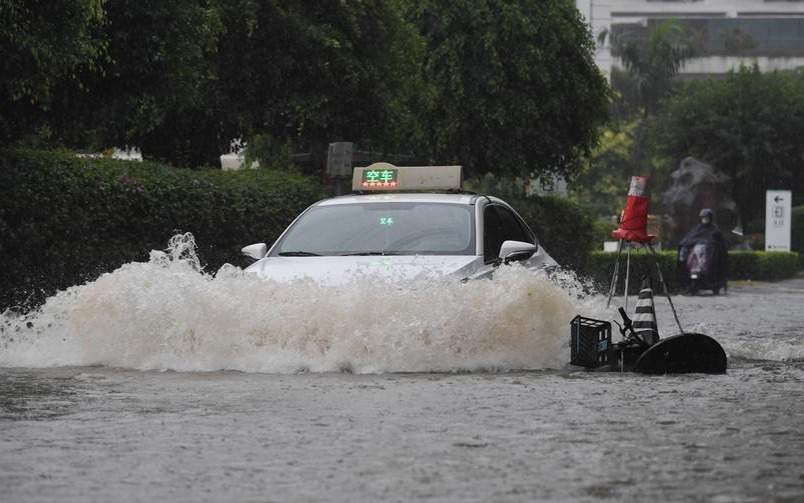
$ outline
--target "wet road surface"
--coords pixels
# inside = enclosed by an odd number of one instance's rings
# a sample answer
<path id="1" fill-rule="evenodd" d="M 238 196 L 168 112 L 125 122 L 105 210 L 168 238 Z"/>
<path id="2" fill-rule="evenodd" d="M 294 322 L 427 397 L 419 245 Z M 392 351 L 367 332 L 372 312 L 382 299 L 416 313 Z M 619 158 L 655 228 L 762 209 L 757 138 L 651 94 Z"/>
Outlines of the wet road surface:
<path id="1" fill-rule="evenodd" d="M 593 373 L 568 369 L 509 373 L 356 375 L 339 373 L 287 375 L 232 372 L 146 372 L 98 367 L 74 367 L 43 369 L 0 369 L 0 493 L 2 501 L 361 501 L 426 499 L 436 501 L 804 501 L 804 279 L 774 284 L 735 284 L 727 296 L 675 299 L 686 328 L 706 332 L 721 341 L 732 359 L 727 375 L 648 376 Z M 662 329 L 672 328 L 672 318 L 661 299 L 656 299 Z"/>

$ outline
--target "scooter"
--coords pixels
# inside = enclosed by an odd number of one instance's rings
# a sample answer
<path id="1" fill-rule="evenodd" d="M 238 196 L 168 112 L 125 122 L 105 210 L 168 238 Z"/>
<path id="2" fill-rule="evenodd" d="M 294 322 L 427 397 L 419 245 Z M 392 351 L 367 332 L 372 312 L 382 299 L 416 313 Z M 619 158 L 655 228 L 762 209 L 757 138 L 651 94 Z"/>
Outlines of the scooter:
<path id="1" fill-rule="evenodd" d="M 717 247 L 713 242 L 704 241 L 691 246 L 679 248 L 678 259 L 679 278 L 682 285 L 686 285 L 688 291 L 691 295 L 695 295 L 701 290 L 711 290 L 714 295 L 718 295 L 722 288 L 725 292 L 727 288 L 726 281 L 720 278 L 717 272 L 723 265 L 718 263 Z"/>

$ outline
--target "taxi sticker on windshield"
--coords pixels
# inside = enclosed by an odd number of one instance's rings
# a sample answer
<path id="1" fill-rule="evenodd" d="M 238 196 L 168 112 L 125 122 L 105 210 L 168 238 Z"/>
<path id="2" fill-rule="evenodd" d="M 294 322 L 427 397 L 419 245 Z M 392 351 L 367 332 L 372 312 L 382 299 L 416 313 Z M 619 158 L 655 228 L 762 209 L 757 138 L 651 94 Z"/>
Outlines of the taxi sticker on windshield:
<path id="1" fill-rule="evenodd" d="M 364 187 L 388 187 L 386 188 L 396 187 L 398 183 L 397 173 L 397 169 L 367 169 L 362 172 L 362 178 L 361 185 Z"/>

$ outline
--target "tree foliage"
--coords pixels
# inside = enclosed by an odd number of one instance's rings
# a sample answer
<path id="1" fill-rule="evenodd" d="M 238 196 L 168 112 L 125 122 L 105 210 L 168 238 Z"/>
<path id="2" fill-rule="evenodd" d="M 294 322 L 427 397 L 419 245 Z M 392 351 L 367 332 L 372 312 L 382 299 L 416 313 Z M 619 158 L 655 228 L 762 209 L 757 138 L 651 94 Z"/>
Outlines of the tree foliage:
<path id="1" fill-rule="evenodd" d="M 674 165 L 685 156 L 690 155 L 710 163 L 735 181 L 733 195 L 745 223 L 763 216 L 766 189 L 792 189 L 799 201 L 804 190 L 804 172 L 801 167 L 804 156 L 804 144 L 801 140 L 801 133 L 804 129 L 804 76 L 800 73 L 760 73 L 756 67 L 743 68 L 722 78 L 688 82 L 667 103 L 654 128 L 655 140 L 658 150 L 672 160 Z"/>
<path id="2" fill-rule="evenodd" d="M 85 76 L 83 89 L 62 85 L 59 104 L 52 118 L 53 125 L 69 145 L 102 148 L 117 145 L 138 145 L 148 157 L 172 162 L 182 166 L 194 166 L 215 160 L 231 137 L 218 119 L 226 114 L 215 98 L 215 86 L 219 77 L 215 60 L 218 40 L 223 28 L 217 5 L 205 0 L 116 0 L 105 4 L 107 22 L 98 36 L 108 45 L 107 57 L 97 71 Z"/>
<path id="3" fill-rule="evenodd" d="M 499 0 L 465 0 L 460 2 L 432 1 L 407 2 L 409 15 L 427 41 L 427 52 L 423 62 L 425 80 L 432 90 L 425 117 L 431 155 L 439 162 L 460 162 L 474 174 L 490 171 L 500 174 L 525 174 L 531 171 L 570 174 L 577 168 L 579 158 L 593 147 L 597 128 L 607 115 L 607 85 L 592 59 L 593 42 L 587 27 L 572 3 L 561 0 L 529 0 L 514 2 Z"/>
<path id="4" fill-rule="evenodd" d="M 571 174 L 595 142 L 595 130 L 606 116 L 607 86 L 592 59 L 593 44 L 587 27 L 572 4 L 563 0 L 466 0 L 458 3 L 439 0 L 341 0 L 333 3 L 296 0 L 66 0 L 61 2 L 22 0 L 0 4 L 4 28 L 0 28 L 0 43 L 8 57 L 2 64 L 3 117 L 7 132 L 21 130 L 14 121 L 28 120 L 23 108 L 35 106 L 41 113 L 37 123 L 49 127 L 54 142 L 80 149 L 102 149 L 114 146 L 139 146 L 146 157 L 188 167 L 213 162 L 233 138 L 258 139 L 264 152 L 308 151 L 322 155 L 329 141 L 355 141 L 364 149 L 401 154 L 439 162 L 459 162 L 477 173 L 520 174 L 532 171 Z"/>
<path id="5" fill-rule="evenodd" d="M 0 144 L 21 139 L 45 124 L 44 114 L 52 106 L 54 89 L 62 82 L 69 82 L 79 86 L 78 75 L 83 69 L 93 68 L 104 51 L 104 42 L 95 35 L 104 19 L 103 0 L 63 0 L 55 2 L 28 0 L 0 2 L 0 106 Z"/>
<path id="6" fill-rule="evenodd" d="M 403 19 L 394 4 L 380 0 L 347 0 L 336 2 L 226 0 L 221 2 L 227 31 L 221 40 L 219 56 L 222 94 L 231 113 L 238 118 L 238 127 L 245 136 L 259 134 L 276 142 L 278 148 L 289 143 L 303 149 L 315 146 L 319 150 L 331 141 L 357 141 L 363 145 L 389 149 L 404 147 L 415 130 L 407 101 L 420 81 L 417 68 L 421 47 L 419 36 Z"/>
<path id="7" fill-rule="evenodd" d="M 635 131 L 642 120 L 638 119 L 629 123 L 613 124 L 603 130 L 597 144 L 580 171 L 572 187 L 571 195 L 574 200 L 593 214 L 597 216 L 618 214 L 622 207 L 628 183 L 632 175 L 641 173 L 640 166 L 635 165 L 634 158 Z"/>
<path id="8" fill-rule="evenodd" d="M 646 40 L 627 31 L 612 39 L 613 54 L 619 57 L 625 68 L 627 75 L 619 75 L 622 89 L 635 106 L 640 109 L 644 115 L 653 115 L 657 110 L 661 101 L 670 95 L 675 78 L 684 62 L 695 54 L 692 42 L 682 26 L 674 18 L 657 23 L 648 33 Z"/>

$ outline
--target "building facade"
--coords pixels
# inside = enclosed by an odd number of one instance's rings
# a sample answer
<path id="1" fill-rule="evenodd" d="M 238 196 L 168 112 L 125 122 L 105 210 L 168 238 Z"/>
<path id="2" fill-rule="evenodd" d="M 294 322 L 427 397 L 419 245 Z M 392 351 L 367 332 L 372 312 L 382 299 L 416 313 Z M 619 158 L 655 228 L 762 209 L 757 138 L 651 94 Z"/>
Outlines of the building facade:
<path id="1" fill-rule="evenodd" d="M 742 65 L 758 65 L 761 71 L 786 70 L 804 67 L 804 0 L 576 0 L 577 7 L 591 26 L 593 36 L 597 42 L 596 61 L 602 72 L 609 76 L 613 66 L 619 66 L 616 51 L 612 47 L 612 40 L 621 35 L 646 37 L 652 26 L 670 19 L 677 20 L 691 40 L 696 55 L 685 63 L 680 72 L 681 76 L 689 78 L 725 73 Z"/>

